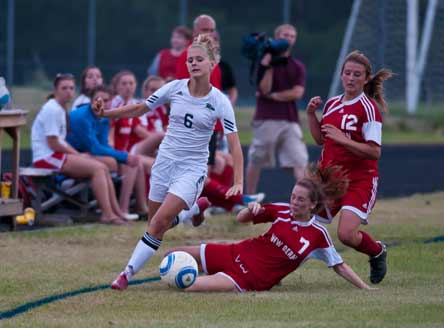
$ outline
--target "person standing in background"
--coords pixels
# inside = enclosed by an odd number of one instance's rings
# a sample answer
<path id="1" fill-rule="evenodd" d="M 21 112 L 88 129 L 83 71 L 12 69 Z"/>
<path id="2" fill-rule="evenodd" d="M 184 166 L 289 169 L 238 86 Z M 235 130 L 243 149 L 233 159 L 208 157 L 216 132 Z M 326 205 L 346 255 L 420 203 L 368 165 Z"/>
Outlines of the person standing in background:
<path id="1" fill-rule="evenodd" d="M 248 159 L 246 189 L 247 193 L 255 194 L 262 167 L 273 167 L 275 163 L 275 151 L 277 153 L 281 167 L 293 169 L 295 179 L 301 179 L 304 175 L 304 171 L 308 161 L 308 153 L 303 138 L 303 134 L 299 124 L 298 109 L 295 102 L 303 97 L 305 89 L 305 66 L 298 60 L 291 56 L 291 51 L 296 42 L 297 32 L 295 26 L 284 24 L 277 27 L 274 34 L 275 39 L 284 39 L 288 41 L 290 47 L 285 52 L 274 57 L 269 53 L 265 54 L 260 63 L 258 74 L 257 104 L 253 122 L 253 128 L 254 136 L 249 150 Z"/>
<path id="2" fill-rule="evenodd" d="M 192 32 L 187 27 L 183 26 L 178 26 L 173 31 L 170 40 L 171 48 L 163 49 L 158 52 L 148 70 L 148 75 L 158 76 L 162 78 L 167 82 L 172 80 L 176 78 L 176 69 L 178 60 L 186 48 L 192 40 Z"/>

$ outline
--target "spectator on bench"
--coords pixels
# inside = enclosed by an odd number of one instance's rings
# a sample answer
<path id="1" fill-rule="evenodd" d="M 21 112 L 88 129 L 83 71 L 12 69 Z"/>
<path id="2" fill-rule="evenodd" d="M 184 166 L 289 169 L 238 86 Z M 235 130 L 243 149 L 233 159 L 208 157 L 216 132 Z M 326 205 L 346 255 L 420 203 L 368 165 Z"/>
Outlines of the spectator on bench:
<path id="1" fill-rule="evenodd" d="M 79 107 L 83 105 L 91 103 L 91 92 L 95 87 L 103 85 L 104 83 L 101 70 L 97 67 L 93 66 L 89 66 L 82 72 L 81 76 L 80 89 L 81 87 L 80 94 L 74 101 L 71 110 L 74 110 Z"/>
<path id="2" fill-rule="evenodd" d="M 91 154 L 98 160 L 106 164 L 110 171 L 118 171 L 123 172 L 123 177 L 120 195 L 120 205 L 126 219 L 131 220 L 137 219 L 138 215 L 128 213 L 129 203 L 132 191 L 136 188 L 136 206 L 137 212 L 146 215 L 147 211 L 145 194 L 146 192 L 144 183 L 138 183 L 139 180 L 144 182 L 144 167 L 138 156 L 124 151 L 115 150 L 108 143 L 109 119 L 102 118 L 98 118 L 91 109 L 91 105 L 87 104 L 70 113 L 69 117 L 70 125 L 70 131 L 67 137 L 68 142 L 78 151 Z M 106 87 L 102 85 L 94 89 L 91 94 L 91 99 L 103 98 L 109 108 L 111 103 L 111 91 Z"/>
<path id="3" fill-rule="evenodd" d="M 58 74 L 53 83 L 54 88 L 52 94 L 48 96 L 48 100 L 37 115 L 32 126 L 31 139 L 33 158 L 33 167 L 51 169 L 73 178 L 90 178 L 93 192 L 98 202 L 101 212 L 100 222 L 120 225 L 127 223 L 117 201 L 111 177 L 108 169 L 106 165 L 86 154 L 81 154 L 65 141 L 67 130 L 69 130 L 69 124 L 67 112 L 68 105 L 73 99 L 75 88 L 75 78 L 70 74 Z"/>

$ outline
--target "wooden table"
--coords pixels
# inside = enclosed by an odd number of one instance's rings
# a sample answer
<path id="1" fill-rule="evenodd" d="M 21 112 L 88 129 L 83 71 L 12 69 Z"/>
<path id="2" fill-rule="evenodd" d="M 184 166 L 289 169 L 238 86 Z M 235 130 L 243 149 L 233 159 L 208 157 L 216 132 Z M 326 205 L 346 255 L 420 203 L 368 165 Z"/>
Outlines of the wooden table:
<path id="1" fill-rule="evenodd" d="M 1 172 L 1 162 L 2 156 L 1 156 L 4 131 L 6 131 L 13 140 L 12 159 L 12 174 L 13 176 L 11 190 L 11 197 L 7 199 L 0 198 L 0 216 L 11 216 L 11 230 L 15 230 L 15 221 L 14 216 L 22 214 L 23 211 L 22 206 L 22 201 L 18 197 L 18 187 L 20 155 L 20 127 L 26 124 L 26 115 L 28 111 L 16 109 L 11 110 L 7 109 L 5 110 L 0 110 L 0 174 Z"/>

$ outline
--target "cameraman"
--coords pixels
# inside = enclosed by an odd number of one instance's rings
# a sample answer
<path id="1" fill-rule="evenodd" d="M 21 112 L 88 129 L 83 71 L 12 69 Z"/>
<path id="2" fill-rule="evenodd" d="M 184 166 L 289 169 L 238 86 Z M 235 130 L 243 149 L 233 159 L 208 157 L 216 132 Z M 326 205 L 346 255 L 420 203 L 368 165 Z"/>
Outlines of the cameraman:
<path id="1" fill-rule="evenodd" d="M 288 41 L 289 45 L 288 49 L 281 54 L 271 55 L 272 49 L 266 49 L 266 53 L 260 63 L 258 74 L 257 105 L 253 123 L 253 140 L 249 150 L 248 159 L 246 193 L 255 194 L 262 167 L 273 167 L 275 163 L 275 152 L 278 153 L 280 166 L 284 168 L 292 168 L 296 180 L 302 178 L 308 159 L 307 149 L 303 139 L 302 131 L 299 125 L 298 110 L 295 102 L 303 97 L 305 82 L 305 66 L 299 61 L 291 56 L 291 51 L 296 41 L 296 28 L 288 23 L 277 27 L 274 35 L 275 39 L 284 39 Z"/>

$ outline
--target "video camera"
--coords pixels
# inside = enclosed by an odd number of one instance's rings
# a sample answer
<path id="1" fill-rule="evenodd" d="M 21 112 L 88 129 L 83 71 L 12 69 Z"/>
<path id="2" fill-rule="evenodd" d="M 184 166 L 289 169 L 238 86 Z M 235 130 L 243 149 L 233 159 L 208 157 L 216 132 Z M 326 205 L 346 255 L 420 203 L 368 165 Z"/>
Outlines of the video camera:
<path id="1" fill-rule="evenodd" d="M 253 61 L 257 61 L 261 59 L 266 53 L 270 53 L 273 56 L 278 56 L 288 50 L 289 44 L 286 39 L 275 39 L 267 37 L 265 33 L 252 33 L 243 37 L 242 44 L 242 49 L 241 51 L 243 56 Z"/>
<path id="2" fill-rule="evenodd" d="M 289 49 L 289 42 L 285 39 L 276 39 L 270 38 L 264 33 L 250 33 L 252 34 L 245 35 L 242 40 L 242 45 L 241 52 L 243 56 L 251 61 L 250 72 L 250 81 L 252 84 L 255 72 L 259 62 L 265 54 L 270 53 L 273 58 L 278 57 Z"/>

